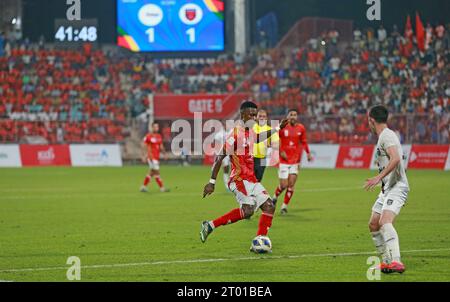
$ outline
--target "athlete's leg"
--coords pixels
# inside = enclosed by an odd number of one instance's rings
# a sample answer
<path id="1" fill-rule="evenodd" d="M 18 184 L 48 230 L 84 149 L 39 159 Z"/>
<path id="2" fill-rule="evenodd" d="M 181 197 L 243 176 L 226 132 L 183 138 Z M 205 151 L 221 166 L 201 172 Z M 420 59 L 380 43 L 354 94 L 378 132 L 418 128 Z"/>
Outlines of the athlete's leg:
<path id="1" fill-rule="evenodd" d="M 287 189 L 288 185 L 289 167 L 289 165 L 284 164 L 280 164 L 279 166 L 278 173 L 278 177 L 280 182 L 279 185 L 276 190 L 273 198 L 272 199 L 273 203 L 276 204 L 279 196 L 280 196 L 283 191 Z"/>
<path id="2" fill-rule="evenodd" d="M 380 231 L 382 232 L 385 242 L 387 252 L 393 262 L 401 262 L 399 242 L 399 238 L 397 233 L 393 225 L 396 217 L 395 213 L 389 210 L 384 210 L 381 215 L 379 222 L 380 227 Z"/>
<path id="3" fill-rule="evenodd" d="M 295 185 L 297 180 L 297 175 L 295 174 L 290 174 L 288 178 L 288 179 L 287 191 L 285 195 L 284 204 L 287 206 L 289 204 L 294 192 Z"/>
<path id="4" fill-rule="evenodd" d="M 261 183 L 264 174 L 265 168 L 265 159 L 255 158 L 254 161 L 254 168 L 255 176 L 259 183 L 260 181 Z"/>
<path id="5" fill-rule="evenodd" d="M 202 224 L 200 234 L 201 241 L 204 243 L 209 235 L 210 234 L 212 233 L 214 229 L 219 227 L 222 226 L 234 223 L 240 220 L 244 219 L 245 215 L 244 210 L 241 208 L 237 208 L 214 220 L 210 221 L 204 221 Z"/>
<path id="6" fill-rule="evenodd" d="M 262 214 L 260 218 L 258 228 L 257 235 L 266 236 L 269 230 L 272 225 L 272 222 L 275 210 L 275 206 L 270 198 L 268 198 L 266 202 L 260 207 L 263 213 Z"/>
<path id="7" fill-rule="evenodd" d="M 263 163 L 263 160 L 260 160 L 260 163 L 258 167 L 255 167 L 255 175 L 258 181 L 258 182 L 262 182 L 263 176 L 264 176 L 265 168 L 266 168 Z"/>
<path id="8" fill-rule="evenodd" d="M 371 234 L 374 245 L 380 257 L 382 257 L 382 262 L 385 263 L 389 263 L 390 261 L 388 254 L 386 252 L 386 247 L 384 238 L 383 234 L 380 230 L 381 226 L 379 222 L 380 222 L 380 220 L 381 214 L 377 213 L 378 212 L 373 211 L 370 218 L 369 223 L 369 230 Z"/>
<path id="9" fill-rule="evenodd" d="M 255 209 L 254 202 L 251 197 L 247 196 L 247 192 L 251 191 L 249 187 L 246 186 L 246 181 L 236 184 L 234 181 L 230 184 L 238 202 L 240 204 L 240 208 L 237 208 L 218 218 L 214 220 L 210 221 L 204 221 L 201 226 L 200 237 L 202 242 L 205 242 L 208 236 L 212 233 L 215 228 L 226 225 L 234 223 L 243 219 L 250 218 L 253 214 Z"/>
<path id="10" fill-rule="evenodd" d="M 144 180 L 143 185 L 145 187 L 147 187 L 148 183 L 149 184 L 151 180 L 151 171 L 150 168 Z"/>
<path id="11" fill-rule="evenodd" d="M 148 172 L 143 182 L 143 184 L 140 189 L 141 192 L 148 192 L 148 188 L 147 187 L 151 180 L 152 176 L 151 177 L 152 171 L 150 167 L 148 171 Z"/>
<path id="12" fill-rule="evenodd" d="M 393 225 L 396 218 L 405 204 L 408 195 L 409 189 L 401 186 L 395 186 L 388 191 L 385 195 L 384 201 L 379 222 L 380 226 L 380 230 L 383 235 L 385 242 L 387 253 L 392 261 L 389 267 L 390 272 L 395 272 L 402 273 L 405 271 L 405 267 L 402 263 L 399 242 L 399 237 L 396 230 Z"/>
<path id="13" fill-rule="evenodd" d="M 214 228 L 218 228 L 218 227 L 234 223 L 247 217 L 252 217 L 254 208 L 248 205 L 244 205 L 240 208 L 235 209 L 220 217 L 216 219 L 211 222 L 211 226 Z"/>
<path id="14" fill-rule="evenodd" d="M 258 181 L 261 182 L 262 182 L 262 178 L 263 179 L 266 167 L 265 165 L 261 165 L 259 169 L 259 176 Z"/>
<path id="15" fill-rule="evenodd" d="M 164 187 L 164 184 L 160 174 L 160 169 L 156 170 L 155 169 L 151 171 L 151 176 L 154 177 L 155 180 L 160 189 L 161 192 L 165 192 L 169 191 Z"/>
<path id="16" fill-rule="evenodd" d="M 288 185 L 288 179 L 279 179 L 279 184 L 277 188 L 276 189 L 273 199 L 272 199 L 274 204 L 276 204 L 277 201 L 279 196 L 287 189 Z"/>

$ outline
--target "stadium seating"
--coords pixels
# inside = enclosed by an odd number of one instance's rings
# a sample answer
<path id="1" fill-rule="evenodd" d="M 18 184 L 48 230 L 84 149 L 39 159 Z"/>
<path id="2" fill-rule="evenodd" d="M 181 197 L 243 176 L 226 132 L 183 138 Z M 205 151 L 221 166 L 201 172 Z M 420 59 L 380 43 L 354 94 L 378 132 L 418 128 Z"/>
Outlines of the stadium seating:
<path id="1" fill-rule="evenodd" d="M 275 52 L 265 57 L 265 61 L 252 78 L 248 86 L 255 99 L 274 116 L 283 116 L 289 108 L 296 108 L 301 115 L 322 119 L 328 116 L 338 116 L 338 127 L 334 127 L 322 136 L 317 133 L 312 133 L 312 140 L 318 142 L 351 143 L 364 143 L 368 138 L 365 117 L 368 107 L 379 102 L 387 105 L 396 118 L 391 121 L 392 126 L 396 129 L 404 142 L 418 141 L 422 143 L 448 143 L 450 104 L 449 100 L 450 92 L 448 73 L 448 61 L 450 38 L 448 30 L 444 36 L 433 32 L 425 52 L 420 52 L 413 41 L 403 37 L 397 32 L 392 32 L 390 36 L 380 41 L 369 34 L 355 37 L 351 43 L 339 43 L 331 31 L 311 40 L 303 47 Z M 308 124 L 314 123 L 314 118 L 308 118 Z M 349 125 L 340 125 L 343 119 Z"/>
<path id="2" fill-rule="evenodd" d="M 232 93 L 237 91 L 250 93 L 260 106 L 267 109 L 272 117 L 282 117 L 290 107 L 297 109 L 311 132 L 311 142 L 340 143 L 369 143 L 365 118 L 366 111 L 373 103 L 385 103 L 400 119 L 393 124 L 405 143 L 412 140 L 434 143 L 449 143 L 449 101 L 450 91 L 448 75 L 449 33 L 434 35 L 425 53 L 419 52 L 415 44 L 394 31 L 383 42 L 369 35 L 356 35 L 351 43 L 340 43 L 332 30 L 300 47 L 286 51 L 265 52 L 256 56 L 254 52 L 246 56 L 224 55 L 214 58 L 157 59 L 141 54 L 131 54 L 118 51 L 95 50 L 86 44 L 80 51 L 61 49 L 29 47 L 19 43 L 6 52 L 6 56 L 0 58 L 0 142 L 19 142 L 25 136 L 43 136 L 49 143 L 76 142 L 122 142 L 126 134 L 126 125 L 148 107 L 147 95 L 151 92 L 158 93 Z"/>

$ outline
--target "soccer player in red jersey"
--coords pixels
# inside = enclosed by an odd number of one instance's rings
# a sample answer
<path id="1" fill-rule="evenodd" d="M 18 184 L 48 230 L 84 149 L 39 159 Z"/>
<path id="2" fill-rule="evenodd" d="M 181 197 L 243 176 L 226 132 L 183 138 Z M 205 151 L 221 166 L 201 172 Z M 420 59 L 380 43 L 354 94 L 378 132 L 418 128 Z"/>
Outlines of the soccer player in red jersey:
<path id="1" fill-rule="evenodd" d="M 289 124 L 279 133 L 280 141 L 280 156 L 279 177 L 280 183 L 276 190 L 273 202 L 276 204 L 278 198 L 283 191 L 287 189 L 281 210 L 281 214 L 287 214 L 287 208 L 294 193 L 294 188 L 297 180 L 297 176 L 303 150 L 307 153 L 308 162 L 312 160 L 312 158 L 307 141 L 306 130 L 304 125 L 298 122 L 298 111 L 294 109 L 289 111 L 288 116 Z"/>
<path id="2" fill-rule="evenodd" d="M 147 186 L 150 182 L 153 176 L 159 187 L 161 192 L 168 192 L 169 190 L 165 188 L 162 180 L 160 176 L 160 155 L 161 151 L 165 153 L 165 152 L 161 135 L 159 133 L 159 124 L 155 122 L 152 125 L 150 129 L 150 133 L 145 136 L 142 143 L 143 155 L 142 161 L 148 163 L 149 167 L 149 174 L 145 177 L 144 182 L 141 188 L 141 192 L 148 192 Z"/>
<path id="3" fill-rule="evenodd" d="M 228 187 L 235 195 L 240 207 L 212 221 L 204 221 L 201 226 L 200 237 L 202 242 L 205 242 L 208 236 L 218 227 L 237 222 L 237 221 L 251 217 L 259 207 L 263 213 L 260 219 L 257 236 L 266 236 L 271 226 L 275 207 L 268 193 L 262 185 L 257 180 L 254 171 L 254 162 L 252 153 L 254 144 L 266 140 L 288 124 L 287 120 L 282 121 L 280 127 L 259 134 L 255 134 L 252 129 L 256 120 L 257 112 L 257 105 L 251 102 L 244 102 L 241 106 L 241 119 L 228 137 L 221 153 L 217 156 L 214 164 L 211 178 L 208 184 L 204 188 L 203 197 L 212 194 L 215 189 L 216 178 L 220 170 L 223 159 L 229 154 L 232 166 Z"/>

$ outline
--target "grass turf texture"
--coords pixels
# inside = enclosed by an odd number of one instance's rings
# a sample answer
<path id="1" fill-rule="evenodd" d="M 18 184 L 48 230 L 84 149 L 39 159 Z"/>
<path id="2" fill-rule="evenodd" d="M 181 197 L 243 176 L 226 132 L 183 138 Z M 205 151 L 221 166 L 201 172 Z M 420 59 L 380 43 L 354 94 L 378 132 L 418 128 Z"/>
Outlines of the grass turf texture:
<path id="1" fill-rule="evenodd" d="M 367 223 L 377 192 L 368 193 L 362 190 L 363 181 L 375 172 L 360 170 L 301 170 L 296 188 L 287 216 L 279 216 L 280 203 L 269 234 L 274 246 L 272 255 L 260 256 L 249 253 L 250 242 L 256 233 L 260 212 L 251 219 L 217 229 L 203 245 L 199 239 L 200 223 L 206 219 L 213 219 L 237 207 L 234 197 L 225 191 L 220 174 L 215 193 L 206 199 L 201 199 L 203 187 L 210 177 L 210 169 L 206 167 L 162 167 L 162 177 L 172 192 L 160 194 L 153 179 L 150 193 L 137 192 L 146 173 L 146 166 L 118 168 L 56 168 L 0 169 L 0 280 L 27 281 L 66 281 L 67 260 L 68 256 L 79 256 L 82 267 L 81 275 L 82 281 L 367 281 L 366 273 L 369 266 L 366 262 L 374 248 L 368 230 Z M 408 270 L 402 275 L 382 275 L 382 281 L 450 281 L 450 173 L 438 171 L 412 171 L 408 172 L 412 190 L 407 205 L 402 211 L 396 224 L 402 251 L 412 251 L 401 255 Z M 268 169 L 263 184 L 272 194 L 277 184 L 276 169 Z M 344 256 L 339 253 L 367 253 Z M 436 250 L 443 250 L 417 252 L 413 250 Z"/>

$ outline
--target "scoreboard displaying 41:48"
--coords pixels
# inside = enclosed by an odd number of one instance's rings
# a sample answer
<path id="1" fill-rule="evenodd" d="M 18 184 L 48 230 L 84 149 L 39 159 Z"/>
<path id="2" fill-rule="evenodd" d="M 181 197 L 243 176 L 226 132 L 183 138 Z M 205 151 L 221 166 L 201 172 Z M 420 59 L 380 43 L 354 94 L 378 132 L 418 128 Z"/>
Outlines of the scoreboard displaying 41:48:
<path id="1" fill-rule="evenodd" d="M 181 51 L 185 52 L 194 51 L 223 51 L 225 44 L 224 11 L 224 0 L 117 0 L 117 15 L 118 45 L 136 52 L 166 52 Z"/>

